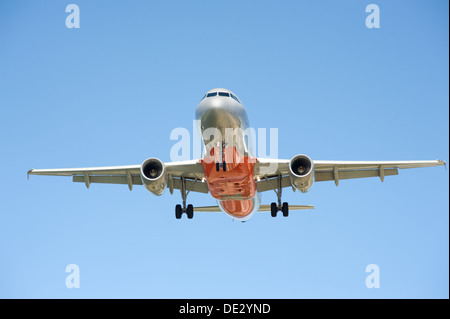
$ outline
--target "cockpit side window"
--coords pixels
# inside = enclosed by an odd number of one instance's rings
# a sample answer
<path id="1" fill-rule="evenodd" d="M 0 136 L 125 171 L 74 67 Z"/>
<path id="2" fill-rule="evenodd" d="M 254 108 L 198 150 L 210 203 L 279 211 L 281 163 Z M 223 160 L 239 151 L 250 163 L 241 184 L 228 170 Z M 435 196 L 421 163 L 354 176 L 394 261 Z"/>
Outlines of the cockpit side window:
<path id="1" fill-rule="evenodd" d="M 206 94 L 202 97 L 201 101 L 206 98 Z"/>
<path id="2" fill-rule="evenodd" d="M 233 99 L 234 99 L 239 103 L 240 103 L 239 99 L 233 94 L 230 94 Z"/>
<path id="3" fill-rule="evenodd" d="M 210 92 L 212 93 L 208 93 L 206 96 L 206 97 L 210 97 L 218 95 L 217 94 L 217 92 Z"/>

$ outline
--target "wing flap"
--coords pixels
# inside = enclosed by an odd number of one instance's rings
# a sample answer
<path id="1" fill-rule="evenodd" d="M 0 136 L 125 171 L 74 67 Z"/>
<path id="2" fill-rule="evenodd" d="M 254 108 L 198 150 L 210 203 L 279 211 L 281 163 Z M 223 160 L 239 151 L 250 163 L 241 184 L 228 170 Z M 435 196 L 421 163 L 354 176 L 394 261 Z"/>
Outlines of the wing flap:
<path id="1" fill-rule="evenodd" d="M 380 177 L 380 169 L 372 170 L 347 170 L 349 171 L 338 170 L 339 180 L 349 179 L 353 179 L 371 177 Z M 324 181 L 335 181 L 335 176 L 334 171 L 324 172 L 319 171 L 315 173 L 315 182 Z M 384 169 L 384 176 L 389 176 L 398 175 L 398 169 Z"/>
<path id="2" fill-rule="evenodd" d="M 92 183 L 116 184 L 128 184 L 129 182 L 128 177 L 126 176 L 89 176 L 89 182 Z M 140 176 L 132 176 L 132 185 L 142 185 L 142 182 Z M 85 176 L 73 176 L 73 182 L 77 182 L 86 183 L 86 181 Z"/>
<path id="3" fill-rule="evenodd" d="M 259 192 L 263 192 L 271 190 L 277 189 L 277 179 L 276 177 L 274 178 L 265 178 L 256 183 L 257 191 Z M 290 177 L 288 176 L 283 176 L 282 179 L 282 186 L 283 188 L 290 187 L 291 185 Z"/>
<path id="4" fill-rule="evenodd" d="M 208 193 L 210 191 L 206 182 L 202 182 L 198 180 L 194 180 L 186 179 L 185 181 L 186 185 L 186 189 L 189 191 L 204 193 Z M 181 180 L 177 178 L 173 178 L 173 188 L 176 189 L 181 189 Z"/>

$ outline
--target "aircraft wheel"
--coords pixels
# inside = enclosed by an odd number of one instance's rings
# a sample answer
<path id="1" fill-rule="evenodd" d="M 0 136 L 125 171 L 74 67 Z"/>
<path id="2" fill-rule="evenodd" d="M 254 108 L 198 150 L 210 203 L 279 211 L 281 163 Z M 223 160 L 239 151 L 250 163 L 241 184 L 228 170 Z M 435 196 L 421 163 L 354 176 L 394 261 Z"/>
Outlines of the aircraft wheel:
<path id="1" fill-rule="evenodd" d="M 193 205 L 189 204 L 187 207 L 187 215 L 188 219 L 192 219 L 194 214 Z"/>
<path id="2" fill-rule="evenodd" d="M 277 203 L 272 202 L 271 205 L 271 215 L 272 217 L 276 217 L 277 216 L 278 208 L 276 204 Z"/>
<path id="3" fill-rule="evenodd" d="M 181 205 L 177 204 L 175 207 L 175 215 L 176 219 L 181 219 L 182 215 L 182 212 Z"/>
<path id="4" fill-rule="evenodd" d="M 289 207 L 287 202 L 284 202 L 282 206 L 282 212 L 284 217 L 288 217 L 289 213 Z"/>

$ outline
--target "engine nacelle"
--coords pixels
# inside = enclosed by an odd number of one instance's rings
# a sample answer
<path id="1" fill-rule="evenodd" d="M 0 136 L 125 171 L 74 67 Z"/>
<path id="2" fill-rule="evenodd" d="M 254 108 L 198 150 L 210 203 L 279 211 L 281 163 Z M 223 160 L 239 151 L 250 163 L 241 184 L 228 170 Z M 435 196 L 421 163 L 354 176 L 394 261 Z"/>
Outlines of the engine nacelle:
<path id="1" fill-rule="evenodd" d="M 158 196 L 162 195 L 167 185 L 168 179 L 167 174 L 164 163 L 160 160 L 156 158 L 150 158 L 145 160 L 141 166 L 140 173 L 142 182 L 147 189 L 154 194 Z"/>
<path id="2" fill-rule="evenodd" d="M 308 156 L 304 155 L 296 155 L 290 160 L 289 165 L 289 172 L 291 183 L 294 187 L 302 192 L 307 192 L 313 184 L 314 178 L 314 163 Z"/>

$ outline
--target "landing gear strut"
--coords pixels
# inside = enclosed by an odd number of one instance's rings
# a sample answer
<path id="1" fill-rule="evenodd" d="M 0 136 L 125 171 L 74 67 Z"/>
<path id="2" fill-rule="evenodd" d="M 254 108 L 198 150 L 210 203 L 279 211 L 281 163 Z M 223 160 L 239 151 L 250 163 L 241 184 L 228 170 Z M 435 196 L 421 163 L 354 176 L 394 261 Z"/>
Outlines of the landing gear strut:
<path id="1" fill-rule="evenodd" d="M 189 204 L 190 205 L 186 205 L 186 201 L 189 191 L 186 190 L 186 181 L 184 177 L 181 177 L 181 188 L 180 190 L 182 198 L 182 205 L 178 204 L 175 207 L 175 215 L 176 219 L 181 219 L 183 213 L 187 214 L 188 219 L 192 219 L 194 214 L 193 205 Z"/>
<path id="2" fill-rule="evenodd" d="M 282 203 L 281 199 L 282 193 L 282 177 L 280 174 L 277 178 L 277 189 L 273 191 L 277 194 L 278 204 L 274 202 L 271 203 L 271 216 L 276 218 L 278 211 L 281 211 L 284 217 L 288 217 L 289 213 L 289 206 L 287 202 Z"/>

